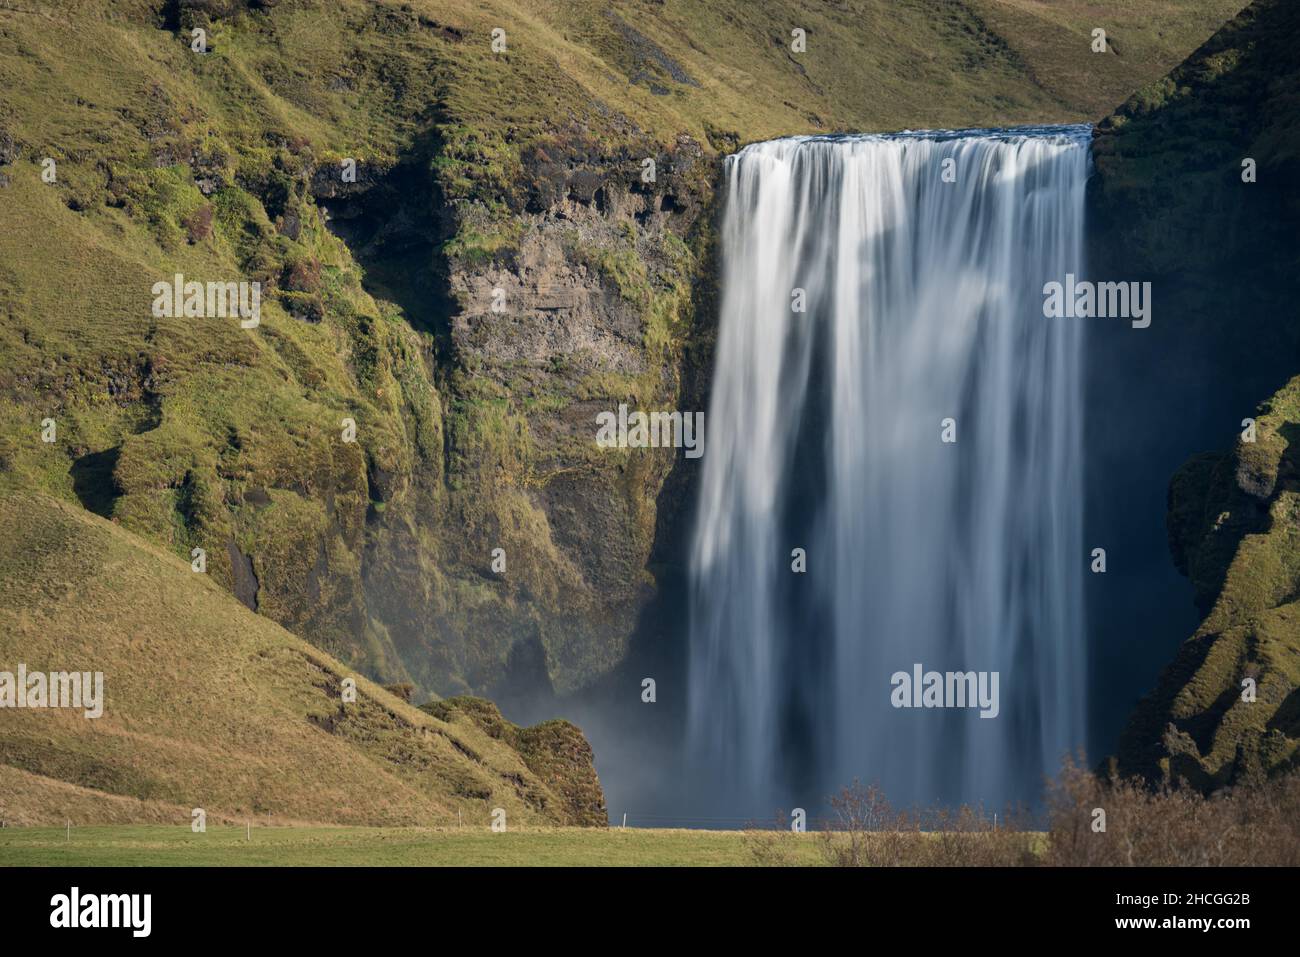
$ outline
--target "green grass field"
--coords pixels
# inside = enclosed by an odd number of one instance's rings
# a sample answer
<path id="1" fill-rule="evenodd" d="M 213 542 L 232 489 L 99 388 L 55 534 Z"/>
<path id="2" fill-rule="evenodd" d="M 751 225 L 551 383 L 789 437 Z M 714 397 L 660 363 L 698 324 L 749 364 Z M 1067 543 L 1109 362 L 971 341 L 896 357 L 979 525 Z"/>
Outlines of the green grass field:
<path id="1" fill-rule="evenodd" d="M 496 834 L 483 827 L 456 829 L 316 827 L 293 828 L 253 828 L 247 841 L 243 827 L 210 827 L 205 834 L 193 834 L 187 826 L 104 826 L 72 829 L 70 839 L 63 828 L 11 828 L 0 831 L 0 866 L 566 866 L 732 866 L 754 864 L 743 832 L 670 829 L 531 828 Z M 814 835 L 782 834 L 779 839 L 789 845 L 791 861 L 811 865 L 823 863 Z"/>

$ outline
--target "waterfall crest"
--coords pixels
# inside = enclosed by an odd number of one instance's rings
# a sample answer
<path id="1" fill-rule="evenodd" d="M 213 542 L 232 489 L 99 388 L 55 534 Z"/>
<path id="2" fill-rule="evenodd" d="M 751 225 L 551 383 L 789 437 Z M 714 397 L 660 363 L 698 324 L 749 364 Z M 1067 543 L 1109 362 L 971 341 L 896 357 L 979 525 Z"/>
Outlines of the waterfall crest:
<path id="1" fill-rule="evenodd" d="M 894 801 L 1033 801 L 1065 753 L 1084 744 L 1083 580 L 1088 560 L 1082 537 L 1082 326 L 1078 320 L 1043 318 L 1043 283 L 1083 270 L 1083 231 L 1089 128 L 1054 128 L 791 138 L 752 145 L 726 160 L 719 329 L 702 481 L 692 545 L 688 728 L 696 771 L 716 777 L 725 799 L 764 809 L 782 800 L 815 802 L 853 779 L 881 783 Z M 1000 673 L 1000 712 L 987 721 L 974 710 L 893 708 L 891 674 L 924 670 Z M 804 549 L 807 572 L 793 572 L 794 549 Z M 953 419 L 956 442 L 940 441 L 945 419 Z"/>

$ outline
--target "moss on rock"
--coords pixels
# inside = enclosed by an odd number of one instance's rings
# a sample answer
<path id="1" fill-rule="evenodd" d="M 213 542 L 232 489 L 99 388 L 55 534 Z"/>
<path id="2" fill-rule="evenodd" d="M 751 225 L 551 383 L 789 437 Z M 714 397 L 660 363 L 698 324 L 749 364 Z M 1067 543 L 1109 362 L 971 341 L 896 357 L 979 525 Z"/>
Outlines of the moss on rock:
<path id="1" fill-rule="evenodd" d="M 429 703 L 420 707 L 427 713 L 454 726 L 460 720 L 468 720 L 492 738 L 517 751 L 531 772 L 561 799 L 562 807 L 556 811 L 577 825 L 604 826 L 609 822 L 603 793 L 594 766 L 594 755 L 582 732 L 567 720 L 552 720 L 530 727 L 519 727 L 506 720 L 491 701 L 471 696 L 458 696 Z"/>

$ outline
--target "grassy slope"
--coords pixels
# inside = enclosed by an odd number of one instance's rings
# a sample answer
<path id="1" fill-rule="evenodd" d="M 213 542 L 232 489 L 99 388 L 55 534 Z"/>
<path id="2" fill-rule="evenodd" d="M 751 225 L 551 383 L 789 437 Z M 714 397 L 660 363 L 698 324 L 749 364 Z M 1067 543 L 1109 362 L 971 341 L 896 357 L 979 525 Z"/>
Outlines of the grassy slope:
<path id="1" fill-rule="evenodd" d="M 675 0 L 662 3 L 543 0 L 526 4 L 489 0 L 485 3 L 441 3 L 424 6 L 443 22 L 468 27 L 444 101 L 454 115 L 486 129 L 507 125 L 521 131 L 557 125 L 569 109 L 598 124 L 605 108 L 668 142 L 683 131 L 703 140 L 709 128 L 737 132 L 744 141 L 821 129 L 875 129 L 1079 120 L 1097 117 L 1177 62 L 1244 4 L 1237 0 L 1151 0 L 1147 2 L 1047 3 L 1034 0 L 975 0 L 964 4 L 928 0 L 848 0 L 830 5 L 789 0 L 720 0 L 706 4 Z M 486 50 L 486 33 L 495 26 L 506 29 L 510 51 L 505 72 Z M 1116 50 L 1102 56 L 1089 51 L 1092 27 L 1105 26 Z M 807 52 L 795 55 L 789 51 L 790 30 L 797 27 L 807 31 Z M 544 92 L 534 86 L 539 75 L 553 81 Z M 689 81 L 674 83 L 673 63 Z M 627 38 L 628 27 L 649 43 Z"/>
<path id="2" fill-rule="evenodd" d="M 290 152 L 263 139 L 268 128 L 296 138 L 321 123 L 275 97 L 227 61 L 201 60 L 161 31 L 144 29 L 145 7 L 136 4 L 131 21 L 113 23 L 90 11 L 46 18 L 5 12 L 7 104 L 12 132 L 26 144 L 1 201 L 0 297 L 11 316 L 2 343 L 5 400 L 0 409 L 7 470 L 13 482 L 73 499 L 75 474 L 68 466 L 87 454 L 113 450 L 111 513 L 126 526 L 185 554 L 200 542 L 211 551 L 213 573 L 227 585 L 233 580 L 226 541 L 258 556 L 272 587 L 262 594 L 261 610 L 339 652 L 352 652 L 359 587 L 354 553 L 366 504 L 365 454 L 334 440 L 343 415 L 355 416 L 370 446 L 398 446 L 392 430 L 402 428 L 392 396 L 401 394 L 394 381 L 418 347 L 408 329 L 361 292 L 355 266 L 308 206 L 297 242 L 276 231 L 261 200 L 295 176 Z M 265 304 L 262 331 L 243 335 L 224 323 L 151 319 L 149 286 L 176 270 L 202 280 L 239 276 L 273 282 L 292 261 L 318 261 L 333 322 L 317 325 L 292 320 L 274 299 Z M 323 551 L 332 569 L 310 609 L 301 599 L 305 575 L 293 546 L 311 544 L 309 562 Z M 61 431 L 58 456 L 30 455 L 32 415 L 56 417 Z M 207 239 L 187 242 L 182 220 L 204 206 L 215 209 L 215 229 Z M 191 167 L 174 160 L 195 155 L 222 185 L 209 200 L 196 188 Z M 247 488 L 272 488 L 265 514 L 239 514 L 241 491 Z M 72 38 L 89 28 L 106 56 L 88 59 L 76 55 Z M 36 177 L 35 157 L 59 159 L 59 186 L 47 187 Z M 427 399 L 412 417 L 437 423 Z M 273 541 L 285 529 L 284 550 Z"/>
<path id="3" fill-rule="evenodd" d="M 486 827 L 444 830 L 330 828 L 254 829 L 249 842 L 242 827 L 210 828 L 206 834 L 192 834 L 188 828 L 75 828 L 68 843 L 63 829 L 20 829 L 0 831 L 0 866 L 122 866 L 466 866 L 739 866 L 754 863 L 743 833 L 682 830 L 528 828 L 517 832 L 493 833 Z M 814 834 L 783 836 L 793 862 L 816 865 L 822 862 Z"/>
<path id="4" fill-rule="evenodd" d="M 975 0 L 969 5 L 980 15 L 987 29 L 1006 39 L 1008 45 L 1043 89 L 1087 119 L 1094 119 L 1172 67 L 1245 5 L 1238 2 L 1209 4 L 1176 0 L 1136 3 L 1125 0 L 1098 0 L 1085 4 L 1067 4 L 1038 0 Z M 1092 29 L 1105 29 L 1109 48 L 1105 56 L 1091 52 Z"/>
<path id="5" fill-rule="evenodd" d="M 362 824 L 444 824 L 458 820 L 486 824 L 490 809 L 500 806 L 518 823 L 603 823 L 603 814 L 578 814 L 556 775 L 538 778 L 523 755 L 453 708 L 434 719 L 360 677 L 356 704 L 341 703 L 341 683 L 350 671 L 275 624 L 247 610 L 207 578 L 177 559 L 79 508 L 38 496 L 10 495 L 0 499 L 0 522 L 8 531 L 0 545 L 0 577 L 26 586 L 6 588 L 0 601 L 0 659 L 8 669 L 102 671 L 105 684 L 104 716 L 93 721 L 68 710 L 5 709 L 0 718 L 0 817 L 12 824 L 64 821 L 187 821 L 191 807 L 206 808 L 210 820 L 257 818 Z"/>

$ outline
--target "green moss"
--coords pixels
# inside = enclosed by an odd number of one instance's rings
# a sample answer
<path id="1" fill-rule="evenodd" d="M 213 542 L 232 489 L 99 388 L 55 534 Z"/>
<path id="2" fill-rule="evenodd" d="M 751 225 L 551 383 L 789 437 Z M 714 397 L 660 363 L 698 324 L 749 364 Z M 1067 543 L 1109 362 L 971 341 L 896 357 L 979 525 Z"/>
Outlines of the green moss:
<path id="1" fill-rule="evenodd" d="M 441 147 L 431 166 L 451 200 L 467 200 L 485 196 L 497 196 L 508 194 L 523 176 L 518 144 L 507 143 L 500 128 L 443 123 L 436 128 Z"/>
<path id="2" fill-rule="evenodd" d="M 509 220 L 495 225 L 492 229 L 486 231 L 471 227 L 464 227 L 442 245 L 442 250 L 445 255 L 461 260 L 469 267 L 489 263 L 499 257 L 502 252 L 515 249 L 525 226 L 519 220 Z"/>

